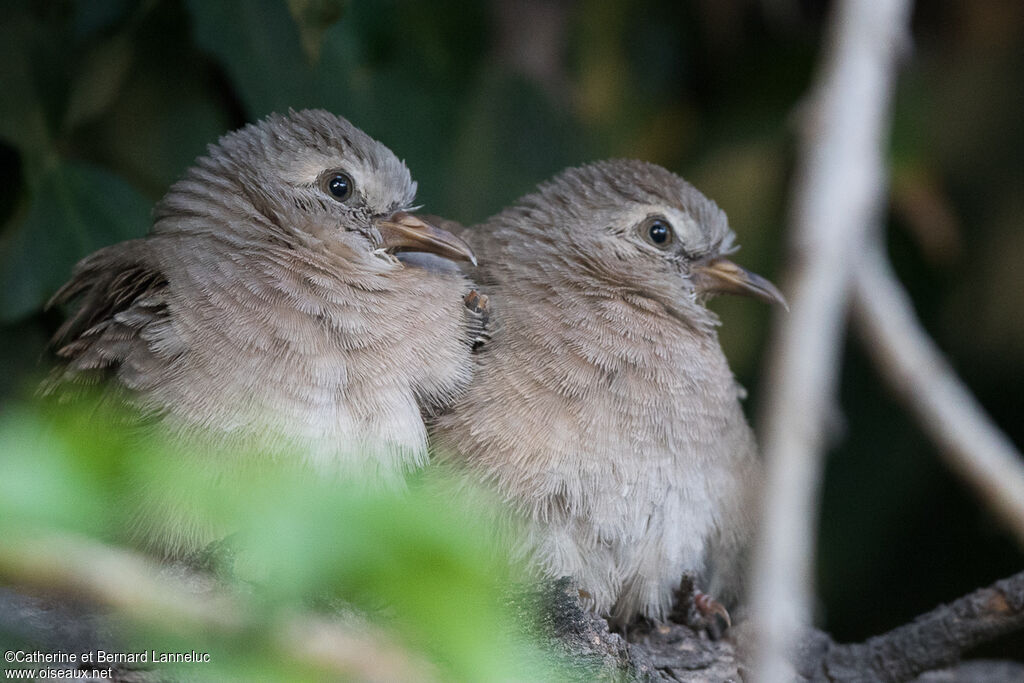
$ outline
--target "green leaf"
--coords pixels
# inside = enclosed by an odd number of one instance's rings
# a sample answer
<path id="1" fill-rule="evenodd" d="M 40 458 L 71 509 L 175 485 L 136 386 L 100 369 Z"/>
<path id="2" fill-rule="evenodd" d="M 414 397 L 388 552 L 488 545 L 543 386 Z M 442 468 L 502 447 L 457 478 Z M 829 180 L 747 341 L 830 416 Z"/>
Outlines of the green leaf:
<path id="1" fill-rule="evenodd" d="M 66 433 L 22 406 L 14 406 L 0 421 L 0 472 L 0 528 L 5 533 L 16 529 L 28 530 L 47 527 L 96 532 L 106 517 L 103 502 L 105 491 L 93 461 L 76 456 L 76 449 Z"/>
<path id="2" fill-rule="evenodd" d="M 74 264 L 84 256 L 105 245 L 146 234 L 150 221 L 150 202 L 121 178 L 97 167 L 82 162 L 60 161 L 48 168 L 34 185 L 30 205 L 22 223 L 6 228 L 7 240 L 0 249 L 0 321 L 11 321 L 35 310 L 67 279 Z"/>
<path id="3" fill-rule="evenodd" d="M 203 669 L 203 678 L 229 679 L 323 680 L 270 641 L 275 631 L 261 627 L 315 609 L 328 620 L 355 611 L 359 618 L 392 634 L 399 645 L 429 658 L 443 680 L 563 680 L 536 638 L 530 614 L 509 605 L 509 592 L 530 578 L 510 556 L 514 528 L 495 522 L 500 516 L 491 498 L 439 473 L 413 479 L 408 491 L 382 491 L 369 482 L 339 480 L 301 466 L 299 457 L 266 458 L 254 452 L 184 447 L 161 433 L 124 429 L 124 414 L 86 402 L 48 406 L 47 412 L 20 405 L 0 418 L 0 471 L 11 475 L 0 479 L 0 538 L 21 540 L 54 533 L 111 542 L 152 527 L 153 503 L 189 508 L 196 517 L 236 531 L 214 556 L 223 563 L 219 575 L 255 627 L 242 632 L 188 632 L 158 612 L 130 629 L 128 644 L 136 648 L 212 652 L 213 667 Z M 16 543 L 0 543 L 0 563 L 19 555 Z"/>

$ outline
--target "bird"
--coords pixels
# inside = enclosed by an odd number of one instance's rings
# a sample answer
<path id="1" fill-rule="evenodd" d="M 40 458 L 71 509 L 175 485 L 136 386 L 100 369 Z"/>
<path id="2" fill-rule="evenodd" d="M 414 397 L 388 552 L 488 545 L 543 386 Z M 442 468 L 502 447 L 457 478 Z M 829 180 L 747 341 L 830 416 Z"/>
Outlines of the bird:
<path id="1" fill-rule="evenodd" d="M 427 463 L 425 417 L 446 407 L 466 388 L 472 373 L 471 352 L 481 324 L 478 306 L 465 306 L 473 284 L 456 269 L 420 268 L 401 261 L 398 254 L 423 251 L 444 259 L 476 263 L 468 244 L 413 213 L 417 185 L 395 153 L 342 117 L 323 110 L 289 110 L 222 136 L 157 203 L 149 235 L 103 248 L 81 260 L 48 305 L 70 305 L 71 313 L 52 339 L 57 363 L 41 393 L 57 397 L 98 385 L 179 442 L 238 449 L 257 448 L 293 453 L 304 465 L 342 478 L 362 477 L 384 488 L 401 486 L 405 475 Z M 212 532 L 181 521 L 139 532 L 146 542 L 172 557 L 196 551 L 210 541 Z"/>
<path id="2" fill-rule="evenodd" d="M 696 590 L 689 611 L 695 619 L 729 624 L 728 608 L 740 598 L 745 558 L 754 523 L 761 469 L 756 443 L 741 406 L 743 392 L 730 369 L 717 335 L 718 317 L 704 305 L 710 296 L 730 292 L 784 305 L 784 297 L 772 283 L 729 260 L 737 242 L 724 212 L 685 180 L 659 166 L 636 160 L 609 160 L 566 170 L 491 218 L 461 233 L 481 260 L 478 267 L 466 269 L 490 299 L 489 339 L 477 350 L 475 376 L 468 390 L 431 427 L 432 447 L 440 464 L 459 470 L 468 481 L 491 489 L 526 526 L 517 550 L 550 579 L 573 578 L 586 606 L 623 628 L 638 617 L 661 623 L 671 614 L 683 577 L 690 577 Z"/>

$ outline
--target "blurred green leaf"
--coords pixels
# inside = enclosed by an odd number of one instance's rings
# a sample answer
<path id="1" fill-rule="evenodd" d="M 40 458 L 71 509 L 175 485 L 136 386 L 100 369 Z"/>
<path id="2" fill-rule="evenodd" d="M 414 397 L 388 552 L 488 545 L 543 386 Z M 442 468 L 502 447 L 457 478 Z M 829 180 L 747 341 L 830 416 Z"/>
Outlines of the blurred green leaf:
<path id="1" fill-rule="evenodd" d="M 319 61 L 321 48 L 326 30 L 341 18 L 345 5 L 345 0 L 288 0 L 288 8 L 298 27 L 302 46 L 306 54 L 309 63 L 314 65 Z"/>
<path id="2" fill-rule="evenodd" d="M 72 86 L 64 122 L 65 129 L 71 129 L 101 114 L 111 105 L 124 83 L 132 63 L 134 52 L 134 44 L 131 32 L 123 32 L 110 40 L 96 45 L 84 59 L 78 76 Z"/>
<path id="3" fill-rule="evenodd" d="M 101 490 L 88 462 L 76 458 L 70 444 L 33 413 L 21 409 L 8 412 L 0 424 L 0 469 L 4 473 L 0 480 L 0 528 L 9 534 L 13 529 L 62 528 L 96 533 L 103 518 Z"/>
<path id="4" fill-rule="evenodd" d="M 237 576 L 245 585 L 234 593 L 247 602 L 242 612 L 273 622 L 308 609 L 310 604 L 328 605 L 325 618 L 342 606 L 394 634 L 410 650 L 424 654 L 444 672 L 443 678 L 462 680 L 550 679 L 554 662 L 531 633 L 532 624 L 514 615 L 507 603 L 508 589 L 527 580 L 522 567 L 510 560 L 511 530 L 496 532 L 494 503 L 439 475 L 413 482 L 408 491 L 382 491 L 367 482 L 339 480 L 297 465 L 299 457 L 269 459 L 252 453 L 183 448 L 156 431 L 149 436 L 125 428 L 122 415 L 85 403 L 55 408 L 49 416 L 23 407 L 8 413 L 0 425 L 0 534 L 31 541 L 33 534 L 58 536 L 69 533 L 88 544 L 85 534 L 100 538 L 127 537 L 132 529 L 149 526 L 154 508 L 166 502 L 190 506 L 195 517 L 230 527 L 234 534 L 227 543 L 235 560 L 223 577 Z M 247 672 L 287 671 L 261 653 L 261 641 L 274 637 L 273 629 L 237 634 L 183 632 L 175 623 L 148 623 L 131 639 L 147 649 L 158 643 L 177 643 L 172 649 L 213 651 L 218 673 L 245 681 Z M 302 680 L 312 672 L 291 672 L 286 679 Z M 0 567 L 6 547 L 0 544 Z"/>
<path id="5" fill-rule="evenodd" d="M 37 309 L 68 277 L 72 267 L 82 256 L 111 243 L 143 235 L 150 224 L 150 202 L 124 180 L 105 170 L 83 162 L 61 161 L 53 165 L 33 184 L 31 204 L 22 222 L 7 231 L 8 240 L 0 250 L 0 320 L 10 321 Z"/>

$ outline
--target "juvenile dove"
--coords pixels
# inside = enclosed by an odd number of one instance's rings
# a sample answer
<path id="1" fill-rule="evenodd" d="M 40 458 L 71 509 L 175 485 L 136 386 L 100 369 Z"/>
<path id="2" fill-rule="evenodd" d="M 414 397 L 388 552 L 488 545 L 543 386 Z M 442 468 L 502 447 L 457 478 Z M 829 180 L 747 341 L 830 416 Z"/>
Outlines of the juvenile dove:
<path id="1" fill-rule="evenodd" d="M 405 472 L 426 463 L 426 430 L 422 417 L 449 404 L 471 378 L 470 354 L 479 320 L 463 303 L 471 284 L 454 269 L 424 269 L 402 264 L 394 253 L 408 250 L 430 252 L 450 259 L 475 260 L 465 242 L 411 214 L 416 187 L 405 165 L 387 148 L 344 119 L 318 109 L 273 116 L 222 137 L 158 203 L 149 236 L 109 246 L 83 259 L 50 304 L 79 303 L 54 340 L 61 363 L 45 389 L 50 392 L 109 379 L 133 406 L 184 439 L 197 435 L 227 447 L 281 448 L 302 455 L 314 468 L 334 473 L 368 475 L 388 486 L 400 481 Z M 188 526 L 174 529 L 159 544 L 172 555 L 212 540 Z"/>
<path id="2" fill-rule="evenodd" d="M 469 390 L 432 430 L 437 453 L 495 490 L 529 521 L 524 551 L 551 577 L 573 576 L 590 608 L 622 624 L 639 615 L 659 621 L 667 617 L 684 574 L 698 587 L 696 605 L 707 616 L 729 617 L 722 606 L 736 599 L 740 587 L 744 550 L 751 533 L 760 466 L 754 439 L 740 406 L 740 392 L 716 336 L 717 317 L 703 305 L 709 295 L 728 291 L 782 304 L 782 296 L 772 284 L 725 258 L 734 250 L 734 235 L 723 212 L 691 185 L 661 167 L 637 161 L 607 161 L 565 171 L 493 218 L 463 234 L 481 260 L 472 275 L 490 298 L 490 340 L 478 352 L 478 368 Z"/>

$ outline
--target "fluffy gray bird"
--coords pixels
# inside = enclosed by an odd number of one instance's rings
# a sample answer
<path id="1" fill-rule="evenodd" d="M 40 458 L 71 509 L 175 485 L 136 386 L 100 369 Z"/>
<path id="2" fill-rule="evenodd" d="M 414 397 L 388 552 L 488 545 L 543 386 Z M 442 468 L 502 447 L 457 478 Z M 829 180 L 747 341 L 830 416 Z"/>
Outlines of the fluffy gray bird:
<path id="1" fill-rule="evenodd" d="M 471 375 L 470 353 L 479 320 L 463 304 L 471 284 L 455 270 L 425 269 L 401 264 L 394 252 L 425 251 L 455 260 L 475 260 L 465 242 L 409 213 L 417 189 L 406 167 L 390 150 L 342 118 L 317 110 L 275 115 L 222 137 L 158 203 L 149 236 L 107 247 L 83 259 L 50 304 L 81 301 L 54 339 L 62 363 L 48 385 L 49 392 L 109 378 L 145 414 L 158 415 L 162 424 L 186 440 L 200 435 L 220 446 L 279 448 L 304 455 L 315 468 L 333 473 L 371 475 L 386 485 L 396 483 L 406 471 L 426 463 L 426 431 L 422 416 L 445 407 L 463 390 Z M 174 553 L 212 540 L 199 530 L 170 524 L 159 544 Z"/>
<path id="2" fill-rule="evenodd" d="M 722 211 L 687 182 L 660 167 L 637 161 L 608 161 L 565 171 L 495 217 L 463 234 L 481 259 L 474 276 L 491 299 L 491 340 L 479 351 L 477 373 L 469 390 L 432 430 L 437 452 L 494 488 L 529 521 L 525 550 L 550 577 L 575 577 L 592 609 L 622 624 L 639 615 L 663 621 L 684 575 L 692 576 L 699 590 L 697 605 L 704 613 L 726 612 L 711 596 L 728 603 L 736 598 L 741 580 L 743 552 L 753 527 L 755 487 L 760 469 L 755 442 L 740 406 L 738 388 L 716 336 L 717 317 L 703 305 L 709 295 L 728 291 L 782 304 L 782 296 L 771 283 L 724 258 L 734 250 L 734 236 Z"/>

